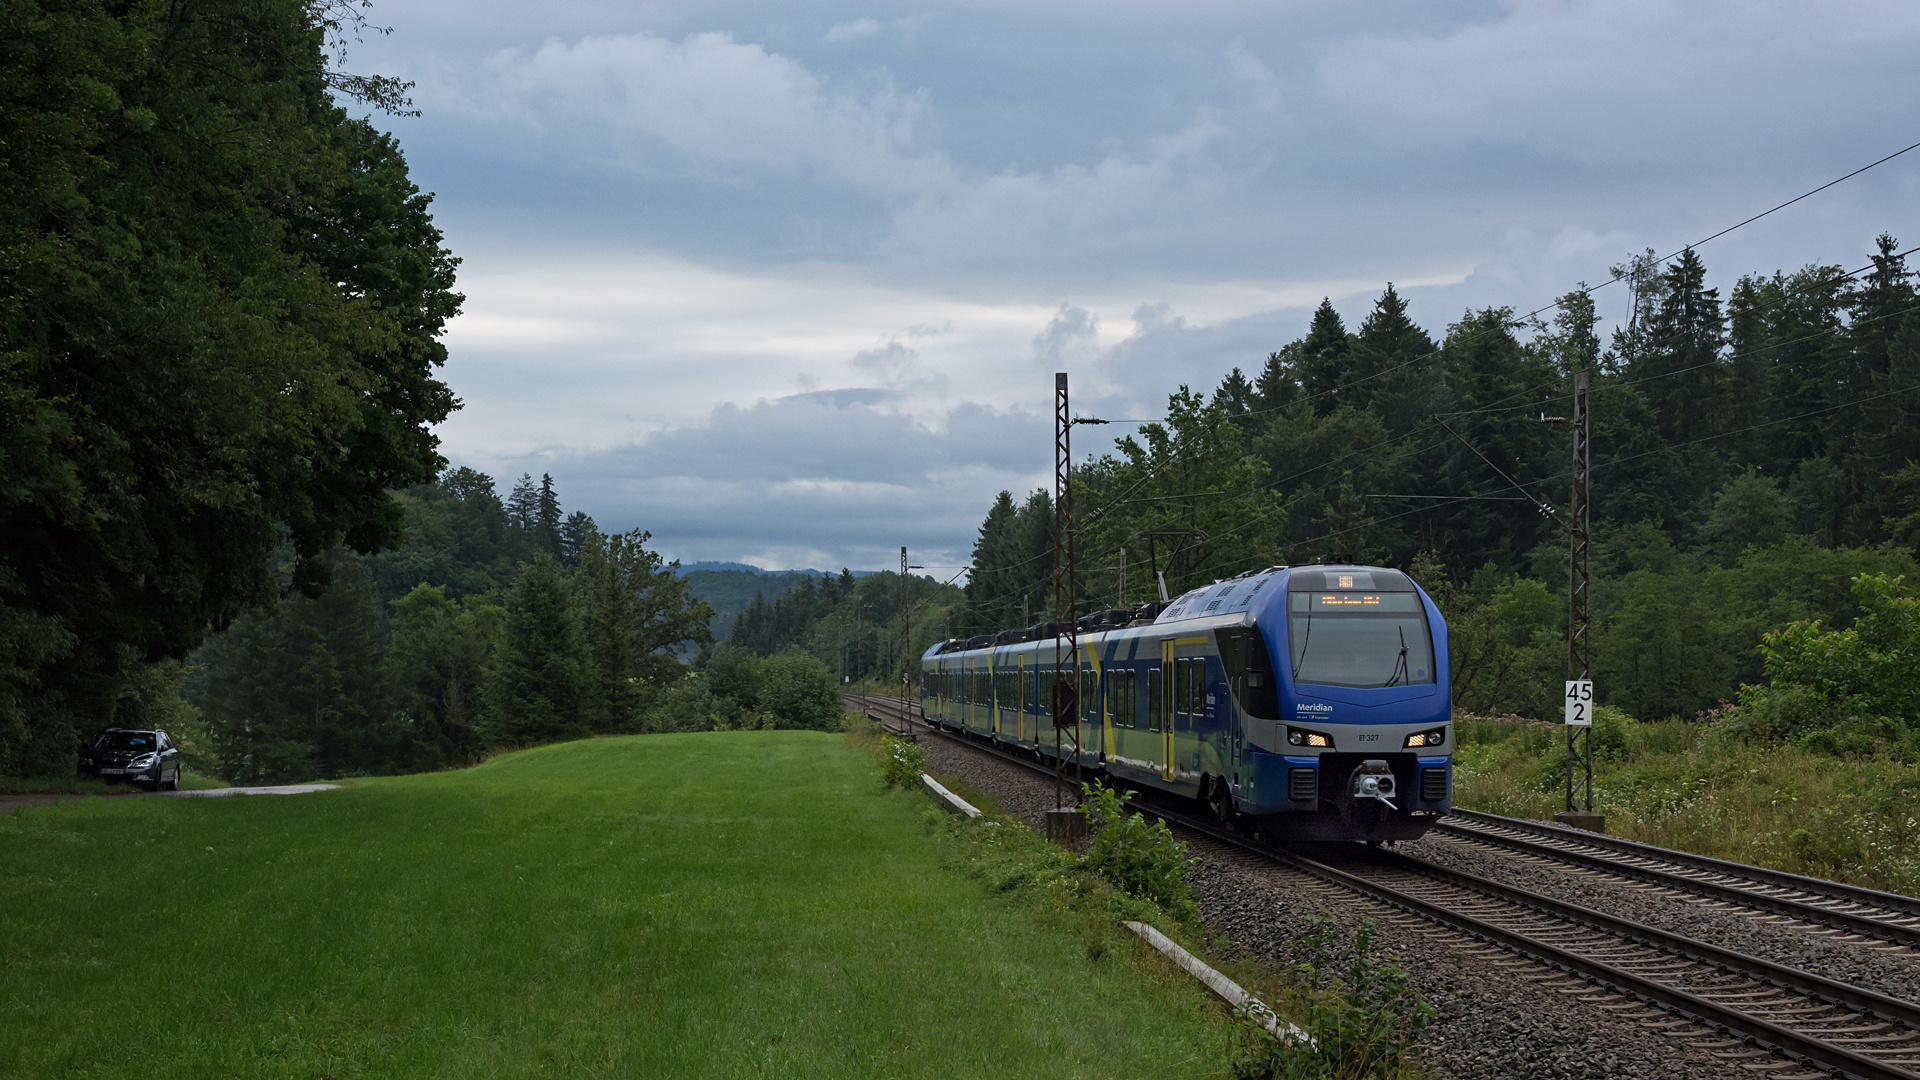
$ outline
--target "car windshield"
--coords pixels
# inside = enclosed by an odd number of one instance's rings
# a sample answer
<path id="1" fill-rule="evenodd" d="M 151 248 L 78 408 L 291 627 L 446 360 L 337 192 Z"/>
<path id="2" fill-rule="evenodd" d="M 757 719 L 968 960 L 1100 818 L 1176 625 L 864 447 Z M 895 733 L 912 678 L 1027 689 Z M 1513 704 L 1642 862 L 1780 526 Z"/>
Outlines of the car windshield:
<path id="1" fill-rule="evenodd" d="M 1289 634 L 1294 682 L 1364 689 L 1436 682 L 1431 640 L 1425 614 L 1415 593 L 1327 592 L 1297 592 L 1290 595 Z"/>
<path id="2" fill-rule="evenodd" d="M 104 734 L 95 745 L 97 749 L 113 751 L 135 751 L 146 752 L 154 750 L 157 744 L 157 739 L 153 732 L 117 731 Z"/>

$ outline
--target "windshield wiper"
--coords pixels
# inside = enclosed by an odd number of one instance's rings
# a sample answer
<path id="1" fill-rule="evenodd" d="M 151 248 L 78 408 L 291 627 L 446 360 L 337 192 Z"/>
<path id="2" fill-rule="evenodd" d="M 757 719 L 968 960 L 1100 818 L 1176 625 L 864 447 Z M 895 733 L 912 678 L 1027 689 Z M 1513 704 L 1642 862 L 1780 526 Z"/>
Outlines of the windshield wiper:
<path id="1" fill-rule="evenodd" d="M 1408 675 L 1408 647 L 1405 641 L 1404 627 L 1398 627 L 1400 646 L 1398 660 L 1393 673 L 1384 685 L 1388 687 L 1398 684 L 1403 684 Z"/>

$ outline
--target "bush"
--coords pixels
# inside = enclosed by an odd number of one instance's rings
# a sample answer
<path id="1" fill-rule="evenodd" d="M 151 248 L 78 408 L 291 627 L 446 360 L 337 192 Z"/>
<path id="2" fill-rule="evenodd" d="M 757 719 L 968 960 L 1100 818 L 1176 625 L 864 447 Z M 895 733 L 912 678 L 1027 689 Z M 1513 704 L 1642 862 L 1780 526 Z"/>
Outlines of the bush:
<path id="1" fill-rule="evenodd" d="M 881 740 L 884 773 L 887 784 L 892 787 L 910 788 L 919 782 L 919 777 L 925 772 L 928 760 L 927 752 L 916 743 L 885 736 Z"/>
<path id="2" fill-rule="evenodd" d="M 1083 784 L 1083 811 L 1089 819 L 1090 842 L 1083 863 L 1119 890 L 1157 904 L 1183 921 L 1191 918 L 1195 909 L 1189 895 L 1188 873 L 1196 860 L 1188 857 L 1186 844 L 1175 840 L 1164 821 L 1147 822 L 1140 813 L 1127 814 L 1121 793 L 1109 787 Z"/>
<path id="3" fill-rule="evenodd" d="M 785 652 L 760 659 L 754 704 L 757 710 L 774 718 L 778 728 L 838 731 L 844 723 L 845 712 L 835 676 L 825 663 L 795 646 Z"/>
<path id="4" fill-rule="evenodd" d="M 1852 591 L 1863 612 L 1852 628 L 1828 631 L 1819 619 L 1798 622 L 1766 635 L 1760 647 L 1770 687 L 1743 696 L 1743 705 L 1753 704 L 1759 719 L 1789 736 L 1813 727 L 1831 727 L 1836 719 L 1855 716 L 1885 716 L 1907 721 L 1920 720 L 1920 600 L 1910 595 L 1901 576 L 1863 574 L 1853 580 Z"/>
<path id="5" fill-rule="evenodd" d="M 1370 948 L 1378 920 L 1364 917 L 1355 935 L 1354 952 L 1343 979 L 1333 973 L 1339 962 L 1333 954 L 1334 919 L 1310 915 L 1305 940 L 1310 958 L 1292 968 L 1293 983 L 1284 994 L 1280 1011 L 1306 1032 L 1310 1042 L 1282 1041 L 1263 1027 L 1248 1026 L 1232 1075 L 1249 1080 L 1384 1080 L 1413 1074 L 1415 1047 L 1435 1012 L 1409 985 L 1403 968 L 1372 956 Z"/>

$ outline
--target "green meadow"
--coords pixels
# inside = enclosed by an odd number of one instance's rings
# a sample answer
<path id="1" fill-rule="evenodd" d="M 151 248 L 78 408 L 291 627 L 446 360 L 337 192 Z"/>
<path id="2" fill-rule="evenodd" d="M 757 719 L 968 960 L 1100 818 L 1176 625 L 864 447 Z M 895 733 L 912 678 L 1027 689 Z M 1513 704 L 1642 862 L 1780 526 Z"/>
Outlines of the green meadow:
<path id="1" fill-rule="evenodd" d="M 883 789 L 872 756 L 837 736 L 803 732 L 738 732 L 595 739 L 511 754 L 466 771 L 352 781 L 344 790 L 297 796 L 68 801 L 0 817 L 0 1075 L 11 1077 L 652 1077 L 1163 1076 L 1221 1074 L 1231 1036 L 1225 1012 L 1145 949 L 1096 954 L 1082 936 L 1026 912 L 943 866 L 919 795 Z"/>

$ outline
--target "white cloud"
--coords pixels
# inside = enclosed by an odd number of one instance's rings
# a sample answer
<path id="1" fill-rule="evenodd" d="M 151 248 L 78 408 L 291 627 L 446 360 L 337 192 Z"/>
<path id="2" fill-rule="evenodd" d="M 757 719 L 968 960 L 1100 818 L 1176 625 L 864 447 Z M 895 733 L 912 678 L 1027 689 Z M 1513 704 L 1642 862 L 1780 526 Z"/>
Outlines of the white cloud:
<path id="1" fill-rule="evenodd" d="M 825 43 L 841 43 L 873 36 L 881 32 L 884 26 L 877 20 L 869 17 L 865 17 L 833 25 L 822 38 Z"/>
<path id="2" fill-rule="evenodd" d="M 477 70 L 443 71 L 423 95 L 475 119 L 513 125 L 541 135 L 599 142 L 612 157 L 628 165 L 728 182 L 797 175 L 885 199 L 905 197 L 943 179 L 949 166 L 926 146 L 927 94 L 901 92 L 884 76 L 872 76 L 856 87 L 833 87 L 795 60 L 734 39 L 730 33 L 707 32 L 674 41 L 649 34 L 583 37 L 570 44 L 553 38 L 530 53 L 514 48 L 495 53 Z"/>

